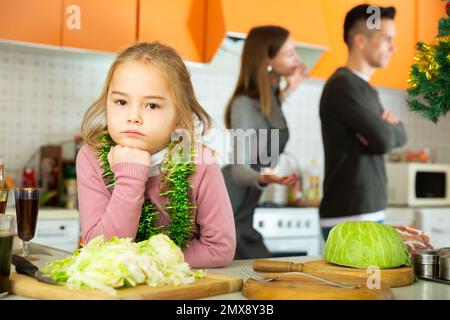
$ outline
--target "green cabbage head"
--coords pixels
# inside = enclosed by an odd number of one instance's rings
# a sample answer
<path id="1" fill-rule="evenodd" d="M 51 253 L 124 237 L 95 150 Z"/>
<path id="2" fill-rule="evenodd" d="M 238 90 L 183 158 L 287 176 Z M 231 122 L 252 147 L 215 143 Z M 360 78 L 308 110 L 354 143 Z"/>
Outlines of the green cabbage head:
<path id="1" fill-rule="evenodd" d="M 324 259 L 329 262 L 344 266 L 359 268 L 366 268 L 370 266 L 376 266 L 382 269 L 399 267 L 405 265 L 410 265 L 409 255 L 401 237 L 395 229 L 389 226 L 380 223 L 365 221 L 359 221 L 355 222 L 346 222 L 336 225 L 330 232 L 324 251 Z"/>

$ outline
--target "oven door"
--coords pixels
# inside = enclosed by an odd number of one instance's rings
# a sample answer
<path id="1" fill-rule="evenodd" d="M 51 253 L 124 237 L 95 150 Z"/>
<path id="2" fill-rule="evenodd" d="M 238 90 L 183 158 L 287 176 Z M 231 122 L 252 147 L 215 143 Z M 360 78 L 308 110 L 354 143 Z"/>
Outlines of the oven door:
<path id="1" fill-rule="evenodd" d="M 253 226 L 257 231 L 261 233 L 264 242 L 273 257 L 298 256 L 306 255 L 311 256 L 320 256 L 322 241 L 321 233 L 319 225 L 319 219 L 318 208 L 288 208 L 284 207 L 278 208 L 266 208 L 260 207 L 255 210 Z"/>
<path id="2" fill-rule="evenodd" d="M 271 257 L 308 256 L 320 256 L 320 248 L 321 244 L 320 241 L 320 237 L 311 237 L 307 238 L 272 238 L 264 239 L 265 244 L 269 250 Z"/>

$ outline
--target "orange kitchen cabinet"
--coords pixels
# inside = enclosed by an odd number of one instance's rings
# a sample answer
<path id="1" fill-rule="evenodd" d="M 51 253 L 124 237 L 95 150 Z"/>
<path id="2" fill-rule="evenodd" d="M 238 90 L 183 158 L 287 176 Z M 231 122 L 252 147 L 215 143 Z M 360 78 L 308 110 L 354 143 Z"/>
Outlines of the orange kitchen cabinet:
<path id="1" fill-rule="evenodd" d="M 137 26 L 137 0 L 63 0 L 62 42 L 62 46 L 87 49 L 101 51 L 118 52 L 133 44 L 136 40 Z"/>
<path id="2" fill-rule="evenodd" d="M 438 21 L 442 18 L 446 18 L 446 9 L 445 11 L 446 2 L 439 0 L 417 0 L 417 22 L 416 27 L 417 37 L 417 41 L 421 41 L 427 43 L 433 41 L 438 33 Z"/>
<path id="3" fill-rule="evenodd" d="M 250 0 L 207 0 L 206 13 L 206 55 L 205 60 L 210 61 L 220 45 L 227 31 L 232 32 L 247 34 L 252 27 L 269 24 L 282 26 L 288 29 L 296 42 L 323 47 L 328 47 L 328 36 L 323 15 L 322 3 L 320 1 L 300 0 L 284 0 L 272 1 Z"/>
<path id="4" fill-rule="evenodd" d="M 387 67 L 382 69 L 377 69 L 371 80 L 372 85 L 402 89 L 406 89 L 408 75 L 413 59 L 415 52 L 415 24 L 416 10 L 415 1 L 411 0 L 372 0 L 371 4 L 383 6 L 395 6 L 397 10 L 395 21 L 397 26 L 397 34 L 394 42 L 398 50 L 394 54 Z M 326 79 L 334 72 L 336 68 L 345 64 L 347 53 L 347 48 L 343 40 L 343 25 L 346 13 L 353 7 L 362 3 L 360 0 L 322 0 L 326 24 L 330 41 L 330 50 L 323 55 L 310 76 Z"/>
<path id="5" fill-rule="evenodd" d="M 0 0 L 0 39 L 3 39 L 44 44 L 53 45 L 60 45 L 61 41 L 61 28 L 60 28 L 62 13 L 62 4 L 61 0 Z"/>
<path id="6" fill-rule="evenodd" d="M 196 62 L 204 62 L 205 30 L 205 9 L 207 0 L 139 0 L 139 18 L 138 37 L 139 41 L 151 42 L 156 40 L 171 46 L 176 49 L 183 59 Z"/>

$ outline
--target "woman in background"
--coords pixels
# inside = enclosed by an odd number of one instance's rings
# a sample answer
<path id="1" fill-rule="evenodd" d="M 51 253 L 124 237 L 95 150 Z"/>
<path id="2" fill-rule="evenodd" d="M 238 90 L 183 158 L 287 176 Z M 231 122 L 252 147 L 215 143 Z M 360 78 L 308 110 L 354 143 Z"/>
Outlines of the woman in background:
<path id="1" fill-rule="evenodd" d="M 233 159 L 233 163 L 224 167 L 223 171 L 234 214 L 237 245 L 235 259 L 242 259 L 261 258 L 270 256 L 261 236 L 253 227 L 253 216 L 264 186 L 273 183 L 288 185 L 294 185 L 296 178 L 295 172 L 288 176 L 279 176 L 274 174 L 269 167 L 273 168 L 276 164 L 276 150 L 271 151 L 271 129 L 279 129 L 279 153 L 283 152 L 289 137 L 289 131 L 281 107 L 282 103 L 286 96 L 298 86 L 304 78 L 305 68 L 295 51 L 294 43 L 288 30 L 277 26 L 260 26 L 251 29 L 245 42 L 241 59 L 241 68 L 236 88 L 226 108 L 225 117 L 225 122 L 227 129 L 241 129 L 247 132 L 252 141 L 257 141 L 257 157 L 252 161 L 246 161 L 242 164 Z M 252 147 L 246 147 L 244 143 L 233 143 L 233 155 L 237 158 L 249 159 L 248 154 Z M 280 83 L 283 78 L 288 82 L 284 90 L 280 90 Z M 266 155 L 271 159 L 269 164 L 263 162 L 261 157 Z M 260 134 L 260 129 L 267 129 L 267 139 Z"/>

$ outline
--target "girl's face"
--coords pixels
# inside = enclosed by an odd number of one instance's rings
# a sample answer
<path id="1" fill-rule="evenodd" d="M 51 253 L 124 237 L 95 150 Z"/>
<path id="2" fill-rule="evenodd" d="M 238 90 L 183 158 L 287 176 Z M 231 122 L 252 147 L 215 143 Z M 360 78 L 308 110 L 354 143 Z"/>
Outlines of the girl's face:
<path id="1" fill-rule="evenodd" d="M 120 64 L 114 72 L 108 90 L 106 116 L 108 131 L 112 138 L 117 144 L 147 151 L 154 153 L 164 148 L 171 138 L 171 134 L 177 127 L 176 108 L 173 102 L 172 96 L 166 80 L 160 71 L 152 65 L 133 61 Z"/>
<path id="2" fill-rule="evenodd" d="M 288 38 L 278 51 L 273 59 L 269 59 L 269 64 L 273 67 L 273 71 L 279 75 L 284 76 L 289 76 L 293 75 L 300 64 L 300 59 L 295 49 L 295 44 L 290 35 Z"/>

